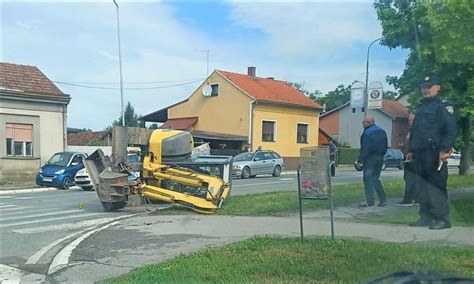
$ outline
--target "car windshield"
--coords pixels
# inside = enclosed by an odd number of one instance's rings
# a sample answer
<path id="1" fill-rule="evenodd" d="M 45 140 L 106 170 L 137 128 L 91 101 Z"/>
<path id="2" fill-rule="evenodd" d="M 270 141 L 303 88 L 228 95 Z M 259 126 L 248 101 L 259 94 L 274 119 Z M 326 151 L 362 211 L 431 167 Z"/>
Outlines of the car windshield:
<path id="1" fill-rule="evenodd" d="M 47 165 L 60 166 L 67 166 L 68 162 L 69 162 L 72 155 L 72 153 L 63 152 L 61 153 L 57 153 L 55 154 L 48 160 Z"/>
<path id="2" fill-rule="evenodd" d="M 254 155 L 254 152 L 248 152 L 246 153 L 242 153 L 234 157 L 234 161 L 236 162 L 241 161 L 251 161 Z"/>
<path id="3" fill-rule="evenodd" d="M 127 162 L 130 163 L 140 163 L 140 156 L 138 155 L 128 155 L 127 158 Z"/>

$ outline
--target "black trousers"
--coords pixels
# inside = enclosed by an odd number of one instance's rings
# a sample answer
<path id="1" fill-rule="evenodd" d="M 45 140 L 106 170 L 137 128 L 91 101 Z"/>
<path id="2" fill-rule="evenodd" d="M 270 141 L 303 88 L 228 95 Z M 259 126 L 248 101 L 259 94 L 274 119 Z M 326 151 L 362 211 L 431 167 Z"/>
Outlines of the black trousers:
<path id="1" fill-rule="evenodd" d="M 413 152 L 415 170 L 417 177 L 415 193 L 415 198 L 420 204 L 420 217 L 432 220 L 438 220 L 449 221 L 449 207 L 447 189 L 447 180 L 448 176 L 447 163 L 444 163 L 438 172 L 439 162 L 439 151 L 435 150 L 424 150 Z"/>
<path id="2" fill-rule="evenodd" d="M 417 203 L 418 201 L 415 197 L 416 183 L 416 179 L 417 175 L 416 174 L 414 162 L 406 162 L 404 166 L 404 171 L 405 191 L 404 196 L 402 202 L 403 203 L 410 203 L 415 200 Z"/>

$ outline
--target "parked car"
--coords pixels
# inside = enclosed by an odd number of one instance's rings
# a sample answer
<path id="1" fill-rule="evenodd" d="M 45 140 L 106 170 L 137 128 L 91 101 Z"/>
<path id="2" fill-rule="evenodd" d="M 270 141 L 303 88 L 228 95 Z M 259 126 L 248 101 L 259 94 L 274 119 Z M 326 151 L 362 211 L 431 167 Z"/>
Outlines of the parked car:
<path id="1" fill-rule="evenodd" d="M 280 176 L 281 172 L 284 168 L 284 163 L 283 159 L 280 155 L 273 151 L 257 151 L 255 152 L 248 152 L 242 153 L 234 157 L 233 164 L 233 176 L 239 176 L 244 179 L 257 176 L 263 174 L 270 174 L 276 177 Z"/>
<path id="2" fill-rule="evenodd" d="M 387 149 L 387 151 L 384 156 L 384 163 L 382 167 L 382 171 L 383 170 L 390 167 L 394 167 L 398 168 L 401 170 L 405 169 L 404 168 L 404 162 L 405 158 L 403 153 L 401 150 L 397 149 Z"/>
<path id="3" fill-rule="evenodd" d="M 40 168 L 36 177 L 36 184 L 43 186 L 51 186 L 63 189 L 69 189 L 70 186 L 74 184 L 74 178 L 76 175 L 76 173 L 84 168 L 83 160 L 87 157 L 87 153 L 75 152 L 58 152 L 53 155 L 48 161 L 45 165 Z"/>
<path id="4" fill-rule="evenodd" d="M 397 149 L 387 149 L 387 151 L 384 156 L 384 162 L 382 166 L 382 170 L 384 170 L 389 167 L 394 167 L 398 168 L 401 170 L 405 169 L 404 168 L 404 163 L 405 159 L 404 155 L 401 150 Z M 355 167 L 357 171 L 361 171 L 363 170 L 363 166 L 364 165 Z"/>
<path id="5" fill-rule="evenodd" d="M 453 152 L 447 160 L 447 163 L 448 167 L 460 167 L 461 154 L 454 150 Z"/>
<path id="6" fill-rule="evenodd" d="M 140 171 L 142 167 L 141 160 L 141 156 L 137 153 L 128 153 L 127 156 L 127 162 L 132 168 L 132 172 L 127 179 L 132 180 L 138 179 L 140 175 Z M 91 180 L 86 168 L 84 168 L 78 171 L 74 179 L 76 185 L 80 186 L 84 191 L 95 190 Z"/>

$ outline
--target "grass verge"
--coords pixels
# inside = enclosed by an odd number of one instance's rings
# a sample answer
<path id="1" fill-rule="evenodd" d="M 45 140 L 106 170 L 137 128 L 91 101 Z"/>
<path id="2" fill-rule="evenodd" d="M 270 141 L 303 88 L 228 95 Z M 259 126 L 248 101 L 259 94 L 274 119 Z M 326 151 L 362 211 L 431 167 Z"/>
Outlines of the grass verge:
<path id="1" fill-rule="evenodd" d="M 263 193 L 240 196 L 233 196 L 227 200 L 222 209 L 216 212 L 217 215 L 233 215 L 244 216 L 283 215 L 298 212 L 299 208 L 298 197 L 297 191 L 282 192 Z M 332 187 L 334 206 L 340 207 L 349 205 L 363 200 L 363 183 L 356 184 L 336 185 Z M 474 175 L 465 176 L 451 175 L 448 180 L 448 189 L 453 190 L 459 188 L 473 187 L 474 183 Z M 402 197 L 404 192 L 404 180 L 396 180 L 384 181 L 383 186 L 389 198 Z M 324 201 L 304 200 L 302 205 L 306 209 L 322 209 L 329 208 L 329 202 Z M 196 214 L 188 209 L 177 206 L 173 206 L 172 208 L 160 211 L 160 214 Z"/>
<path id="2" fill-rule="evenodd" d="M 334 282 L 351 283 L 363 281 L 379 277 L 389 272 L 402 271 L 428 270 L 462 276 L 474 277 L 474 249 L 443 246 L 415 245 L 386 243 L 360 240 L 339 239 L 335 241 L 323 238 L 306 239 L 303 244 L 297 239 L 256 237 L 245 241 L 214 249 L 210 249 L 186 256 L 182 255 L 169 261 L 136 269 L 122 276 L 101 282 L 113 284 L 118 283 L 201 283 L 216 282 L 223 283 L 275 283 Z"/>

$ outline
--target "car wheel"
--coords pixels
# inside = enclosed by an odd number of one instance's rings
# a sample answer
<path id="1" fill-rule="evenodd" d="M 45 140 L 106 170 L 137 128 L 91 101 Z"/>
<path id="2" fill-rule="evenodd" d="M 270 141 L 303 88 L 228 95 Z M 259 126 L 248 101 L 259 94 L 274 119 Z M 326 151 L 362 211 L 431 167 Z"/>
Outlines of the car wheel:
<path id="1" fill-rule="evenodd" d="M 69 177 L 65 177 L 63 181 L 62 188 L 62 189 L 67 190 L 70 188 L 71 184 L 71 179 Z"/>
<path id="2" fill-rule="evenodd" d="M 241 177 L 242 179 L 246 179 L 250 177 L 251 173 L 250 175 L 250 169 L 248 167 L 244 167 L 242 170 Z"/>
<path id="3" fill-rule="evenodd" d="M 382 165 L 382 168 L 380 169 L 385 170 L 386 169 L 386 165 L 384 162 Z"/>
<path id="4" fill-rule="evenodd" d="M 280 176 L 281 172 L 281 167 L 279 165 L 275 166 L 275 167 L 272 174 L 275 178 L 276 177 Z"/>
<path id="5" fill-rule="evenodd" d="M 80 188 L 83 188 L 81 189 L 85 191 L 89 191 L 93 190 L 93 187 L 92 186 L 85 186 Z"/>

